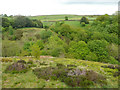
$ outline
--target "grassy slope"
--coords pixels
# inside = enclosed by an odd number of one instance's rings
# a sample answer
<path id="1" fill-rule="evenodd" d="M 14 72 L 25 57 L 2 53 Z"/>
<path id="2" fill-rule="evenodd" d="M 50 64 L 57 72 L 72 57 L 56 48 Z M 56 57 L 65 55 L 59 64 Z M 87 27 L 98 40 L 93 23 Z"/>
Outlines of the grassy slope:
<path id="1" fill-rule="evenodd" d="M 2 84 L 3 88 L 9 87 L 11 88 L 15 87 L 13 88 L 34 88 L 32 87 L 37 88 L 43 88 L 41 87 L 48 88 L 57 88 L 55 87 L 60 88 L 60 87 L 63 88 L 69 87 L 71 86 L 67 86 L 65 83 L 58 81 L 47 81 L 43 79 L 38 79 L 33 73 L 31 68 L 27 73 L 15 74 L 9 74 L 3 73 L 3 79 Z M 97 72 L 102 74 L 107 77 L 107 79 L 108 85 L 107 85 L 103 87 L 112 88 L 117 88 L 118 86 L 118 77 L 113 77 L 113 73 L 118 70 L 114 69 L 116 70 L 105 68 L 101 68 L 101 65 L 106 65 L 103 63 L 88 61 L 87 61 L 72 59 L 59 58 L 55 58 L 53 59 L 42 59 L 39 61 L 46 61 L 44 62 L 48 63 L 48 67 L 50 65 L 55 66 L 57 62 L 58 63 L 63 63 L 65 65 L 70 64 L 74 64 L 78 66 L 78 68 L 82 67 L 87 69 L 91 69 Z M 38 33 L 42 30 L 44 30 L 45 29 L 33 28 L 21 28 L 24 32 L 24 37 L 23 35 L 22 41 L 26 40 L 25 39 L 25 38 L 32 37 L 37 33 Z M 29 18 L 36 19 L 34 18 L 38 19 L 41 19 L 42 21 L 47 20 L 64 20 L 64 16 L 67 16 L 65 15 L 53 15 L 49 16 L 43 16 L 31 17 Z M 74 27 L 80 27 L 80 25 L 79 21 L 65 21 L 65 23 L 70 25 Z M 6 67 L 10 64 L 12 63 L 8 62 L 6 63 L 2 63 L 2 71 L 4 71 Z M 82 17 L 78 16 L 74 16 L 70 15 L 69 18 L 72 19 L 79 19 Z M 48 25 L 46 24 L 50 25 L 54 23 L 55 22 L 43 22 L 43 24 Z M 102 87 L 96 84 L 95 86 L 89 86 L 92 87 L 96 88 Z M 11 58 L 12 60 L 16 60 L 15 61 L 20 59 L 21 58 L 16 59 Z M 22 58 L 27 61 L 28 61 L 28 58 Z M 39 63 L 34 63 L 39 67 L 41 67 L 37 64 Z"/>
<path id="2" fill-rule="evenodd" d="M 23 36 L 21 40 L 22 41 L 28 41 L 29 38 L 33 38 L 36 39 L 35 36 L 37 34 L 39 34 L 42 30 L 46 30 L 42 28 L 37 28 L 31 27 L 29 28 L 21 28 L 17 30 L 22 30 L 23 32 Z"/>
<path id="3" fill-rule="evenodd" d="M 76 65 L 78 69 L 79 68 L 84 68 L 93 70 L 105 76 L 106 78 L 107 76 L 107 82 L 108 84 L 104 86 L 101 87 L 100 85 L 96 84 L 94 85 L 96 86 L 90 86 L 90 88 L 117 88 L 118 86 L 118 77 L 113 77 L 113 73 L 117 71 L 117 69 L 102 68 L 101 65 L 105 65 L 107 64 L 97 62 L 89 61 L 79 60 L 75 59 L 59 58 L 55 58 L 47 59 L 49 58 L 40 59 L 40 63 L 41 62 L 43 61 L 49 65 L 45 66 L 47 65 L 39 65 L 40 64 L 35 62 L 37 61 L 33 58 L 32 59 L 34 60 L 34 64 L 36 64 L 37 66 L 33 68 L 29 69 L 29 71 L 25 73 L 12 74 L 8 73 L 4 73 L 4 71 L 8 65 L 9 65 L 14 62 L 3 62 L 2 65 L 2 73 L 3 71 L 2 79 L 3 79 L 2 83 L 2 87 L 5 88 L 10 88 L 8 87 L 13 88 L 70 88 L 70 86 L 68 86 L 64 83 L 57 80 L 58 81 L 49 80 L 47 81 L 41 78 L 39 79 L 33 74 L 32 69 L 36 68 L 37 67 L 41 67 L 56 66 L 56 63 L 60 63 L 65 65 L 72 64 Z M 20 60 L 20 58 L 9 58 L 15 62 L 18 60 Z M 28 57 L 23 57 L 22 59 L 26 61 L 30 60 L 29 59 Z"/>

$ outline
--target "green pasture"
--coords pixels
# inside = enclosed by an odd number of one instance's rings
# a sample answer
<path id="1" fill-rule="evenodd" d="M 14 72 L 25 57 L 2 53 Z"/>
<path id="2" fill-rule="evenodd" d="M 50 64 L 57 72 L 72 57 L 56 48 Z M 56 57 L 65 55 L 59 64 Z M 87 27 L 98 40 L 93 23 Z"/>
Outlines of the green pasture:
<path id="1" fill-rule="evenodd" d="M 80 20 L 82 17 L 82 15 L 42 15 L 40 16 L 29 16 L 30 19 L 37 19 L 43 21 L 52 21 L 65 20 L 65 16 L 67 16 L 69 20 Z M 92 16 L 94 17 L 89 16 L 85 16 L 90 20 L 94 20 L 97 16 Z"/>

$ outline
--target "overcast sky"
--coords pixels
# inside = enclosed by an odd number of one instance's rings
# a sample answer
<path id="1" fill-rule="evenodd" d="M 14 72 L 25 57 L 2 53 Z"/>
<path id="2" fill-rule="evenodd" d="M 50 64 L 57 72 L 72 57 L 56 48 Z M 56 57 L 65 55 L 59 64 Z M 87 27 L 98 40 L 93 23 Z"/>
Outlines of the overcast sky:
<path id="1" fill-rule="evenodd" d="M 116 11 L 118 10 L 118 1 L 120 0 L 2 0 L 0 5 L 0 14 L 17 15 L 43 15 L 60 14 L 69 14 L 86 15 L 95 15 L 100 14 L 98 15 L 105 14 L 112 14 Z"/>

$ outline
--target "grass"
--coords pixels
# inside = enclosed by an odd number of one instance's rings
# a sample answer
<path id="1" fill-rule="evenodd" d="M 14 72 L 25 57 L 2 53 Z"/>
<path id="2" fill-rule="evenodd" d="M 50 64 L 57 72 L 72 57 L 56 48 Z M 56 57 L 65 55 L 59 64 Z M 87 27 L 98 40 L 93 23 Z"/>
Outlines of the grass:
<path id="1" fill-rule="evenodd" d="M 65 20 L 65 16 L 67 16 L 69 20 L 79 20 L 84 16 L 78 15 L 42 15 L 40 16 L 29 16 L 30 19 L 34 19 L 41 20 L 43 24 L 43 26 L 51 26 L 52 25 L 57 21 Z M 73 26 L 74 27 L 75 27 L 79 28 L 80 26 L 80 25 L 79 21 L 65 21 L 65 23 Z M 94 17 L 89 16 L 85 16 L 89 19 L 90 23 L 95 19 L 96 19 L 97 16 L 92 16 Z"/>
<path id="2" fill-rule="evenodd" d="M 36 34 L 40 34 L 41 31 L 46 29 L 42 28 L 37 28 L 33 27 L 30 27 L 26 28 L 21 28 L 16 30 L 20 30 L 23 31 L 23 36 L 21 40 L 20 39 L 20 43 L 22 41 L 30 41 L 27 39 L 31 39 L 29 38 L 36 40 L 35 34 L 36 36 Z"/>
<path id="3" fill-rule="evenodd" d="M 16 30 L 22 30 L 24 32 L 31 32 L 32 33 L 38 31 L 45 30 L 43 28 L 39 28 L 31 27 L 28 27 L 24 28 L 20 28 Z"/>
<path id="4" fill-rule="evenodd" d="M 80 24 L 80 22 L 78 21 L 65 21 L 65 24 L 67 24 L 73 27 L 81 27 Z"/>
<path id="5" fill-rule="evenodd" d="M 43 21 L 53 21 L 64 20 L 65 18 L 65 16 L 67 16 L 69 20 L 80 20 L 82 16 L 80 15 L 43 15 L 39 16 L 29 16 L 30 19 L 37 19 Z M 89 20 L 93 20 L 97 17 L 96 16 L 92 17 L 88 16 L 86 16 Z"/>
<path id="6" fill-rule="evenodd" d="M 64 23 L 69 25 L 74 28 L 87 28 L 85 27 L 81 27 L 80 21 L 64 21 Z M 42 22 L 44 26 L 49 26 L 50 28 L 50 26 L 55 24 L 55 22 L 47 21 L 46 22 Z M 89 21 L 90 25 L 93 21 Z M 89 24 L 86 24 L 86 26 L 89 26 Z"/>
<path id="7" fill-rule="evenodd" d="M 101 66 L 104 65 L 108 65 L 108 64 L 97 62 L 81 60 L 74 59 L 62 58 L 46 58 L 38 60 L 40 62 L 44 62 L 48 65 L 40 65 L 38 62 L 37 63 L 35 58 L 32 58 L 32 61 L 33 59 L 35 65 L 37 66 L 35 67 L 30 68 L 28 72 L 24 73 L 18 73 L 14 74 L 8 73 L 4 73 L 4 71 L 8 65 L 9 65 L 14 62 L 15 62 L 20 59 L 20 57 L 16 58 L 8 58 L 14 61 L 12 62 L 2 62 L 2 73 L 3 71 L 2 78 L 2 87 L 5 88 L 70 88 L 72 87 L 67 85 L 63 82 L 58 81 L 60 80 L 47 80 L 40 78 L 38 79 L 36 75 L 32 72 L 32 69 L 37 68 L 47 67 L 51 66 L 55 67 L 57 63 L 60 63 L 66 66 L 66 65 L 70 64 L 78 66 L 76 67 L 79 68 L 83 68 L 92 70 L 100 74 L 104 75 L 107 79 L 107 85 L 101 86 L 99 84 L 95 84 L 94 86 L 92 85 L 88 87 L 90 88 L 104 88 L 102 87 L 111 88 L 118 88 L 118 77 L 113 77 L 113 73 L 117 71 L 117 69 L 102 68 Z M 30 60 L 29 59 L 29 57 L 21 57 L 21 58 L 22 59 L 26 61 Z"/>

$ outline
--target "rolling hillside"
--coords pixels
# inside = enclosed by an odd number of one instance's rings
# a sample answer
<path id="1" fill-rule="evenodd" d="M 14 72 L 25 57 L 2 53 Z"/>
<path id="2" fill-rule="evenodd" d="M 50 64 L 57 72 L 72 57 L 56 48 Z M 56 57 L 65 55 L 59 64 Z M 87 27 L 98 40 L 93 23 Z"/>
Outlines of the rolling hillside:
<path id="1" fill-rule="evenodd" d="M 69 88 L 76 87 L 78 88 L 85 87 L 84 85 L 72 86 L 70 85 L 70 81 L 69 83 L 65 81 L 66 82 L 60 81 L 62 80 L 58 78 L 54 80 L 54 78 L 50 77 L 50 79 L 46 80 L 44 74 L 40 74 L 40 79 L 37 74 L 34 73 L 34 70 L 37 68 L 42 70 L 43 69 L 52 67 L 56 68 L 59 64 L 62 69 L 62 65 L 63 65 L 68 68 L 72 70 L 73 69 L 87 70 L 91 70 L 101 75 L 103 75 L 104 78 L 105 76 L 105 81 L 101 83 L 99 83 L 92 81 L 94 83 L 89 85 L 86 87 L 93 88 L 118 88 L 118 77 L 115 77 L 114 74 L 118 71 L 117 69 L 109 68 L 104 68 L 100 66 L 117 66 L 115 65 L 102 63 L 90 61 L 80 60 L 75 59 L 61 58 L 50 58 L 44 57 L 39 60 L 34 59 L 36 58 L 28 57 L 16 57 L 12 58 L 8 57 L 10 58 L 3 58 L 2 61 L 2 73 L 3 71 L 2 79 L 3 77 L 2 86 L 4 88 L 38 88 Z M 9 73 L 5 72 L 6 68 L 10 65 L 16 62 L 21 59 L 25 61 L 28 64 L 25 64 L 30 66 L 30 67 L 27 72 L 15 73 Z M 93 78 L 97 76 L 92 75 L 89 77 Z M 44 73 L 44 71 L 39 71 L 37 72 L 41 73 L 39 72 Z M 33 63 L 28 63 L 29 62 L 30 59 L 32 62 Z M 57 72 L 60 72 L 61 68 L 60 70 L 59 68 Z M 86 83 L 83 81 L 86 86 L 87 82 Z M 66 68 L 63 68 L 63 72 L 65 69 Z M 61 74 L 62 76 L 62 73 Z"/>

